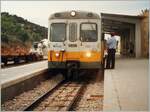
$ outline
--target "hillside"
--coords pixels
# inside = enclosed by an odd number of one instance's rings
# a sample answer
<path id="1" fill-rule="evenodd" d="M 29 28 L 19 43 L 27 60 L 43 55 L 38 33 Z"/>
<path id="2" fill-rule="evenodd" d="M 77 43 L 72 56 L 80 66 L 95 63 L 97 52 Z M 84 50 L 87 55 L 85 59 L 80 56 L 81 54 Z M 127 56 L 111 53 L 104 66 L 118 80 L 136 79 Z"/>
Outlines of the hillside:
<path id="1" fill-rule="evenodd" d="M 19 43 L 26 46 L 30 47 L 31 46 L 33 42 L 38 41 L 40 41 L 42 39 L 47 38 L 47 28 L 41 26 L 30 22 L 27 20 L 21 17 L 19 17 L 15 15 L 10 15 L 10 14 L 6 12 L 2 12 L 1 15 L 1 41 L 2 45 L 11 45 L 13 43 Z"/>

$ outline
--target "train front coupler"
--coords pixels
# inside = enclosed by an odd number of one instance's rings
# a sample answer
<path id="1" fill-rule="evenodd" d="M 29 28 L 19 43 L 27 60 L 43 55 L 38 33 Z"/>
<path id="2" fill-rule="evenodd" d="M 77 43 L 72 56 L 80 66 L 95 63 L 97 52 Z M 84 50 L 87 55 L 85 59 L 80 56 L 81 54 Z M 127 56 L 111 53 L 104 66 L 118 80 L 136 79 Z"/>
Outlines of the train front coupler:
<path id="1" fill-rule="evenodd" d="M 67 61 L 66 64 L 67 72 L 66 76 L 67 74 L 66 78 L 69 79 L 77 79 L 78 78 L 79 70 L 80 63 L 77 61 Z"/>

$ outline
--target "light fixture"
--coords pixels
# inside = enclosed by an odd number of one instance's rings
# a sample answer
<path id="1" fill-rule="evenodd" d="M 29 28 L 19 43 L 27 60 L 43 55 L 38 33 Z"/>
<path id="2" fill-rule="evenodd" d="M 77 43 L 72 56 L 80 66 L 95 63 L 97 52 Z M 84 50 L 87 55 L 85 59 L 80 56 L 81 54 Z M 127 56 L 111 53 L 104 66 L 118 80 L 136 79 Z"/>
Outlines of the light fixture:
<path id="1" fill-rule="evenodd" d="M 58 57 L 59 57 L 59 53 L 55 53 L 55 56 Z"/>
<path id="2" fill-rule="evenodd" d="M 91 57 L 91 52 L 86 52 L 86 57 Z"/>
<path id="3" fill-rule="evenodd" d="M 71 13 L 71 17 L 72 15 L 73 17 L 77 14 L 76 13 L 75 11 L 71 11 L 70 15 Z"/>

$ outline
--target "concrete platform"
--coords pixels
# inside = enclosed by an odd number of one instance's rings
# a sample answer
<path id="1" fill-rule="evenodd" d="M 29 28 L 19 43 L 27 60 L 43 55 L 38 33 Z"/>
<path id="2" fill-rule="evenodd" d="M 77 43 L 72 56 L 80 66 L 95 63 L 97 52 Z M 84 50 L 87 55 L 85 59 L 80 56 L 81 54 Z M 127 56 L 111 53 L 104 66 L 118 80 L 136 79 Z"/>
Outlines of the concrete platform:
<path id="1" fill-rule="evenodd" d="M 1 69 L 0 79 L 0 83 L 2 88 L 8 87 L 8 86 L 22 81 L 32 77 L 39 74 L 39 72 L 42 72 L 47 70 L 48 66 L 47 61 L 39 61 L 41 62 L 37 62 L 33 64 L 33 63 L 25 65 L 23 65 L 15 67 Z"/>
<path id="2" fill-rule="evenodd" d="M 106 111 L 148 111 L 148 97 L 149 99 L 148 92 L 148 61 L 149 63 L 148 59 L 117 59 L 116 62 L 116 68 L 112 70 L 105 70 L 104 85 L 104 103 L 103 110 Z"/>

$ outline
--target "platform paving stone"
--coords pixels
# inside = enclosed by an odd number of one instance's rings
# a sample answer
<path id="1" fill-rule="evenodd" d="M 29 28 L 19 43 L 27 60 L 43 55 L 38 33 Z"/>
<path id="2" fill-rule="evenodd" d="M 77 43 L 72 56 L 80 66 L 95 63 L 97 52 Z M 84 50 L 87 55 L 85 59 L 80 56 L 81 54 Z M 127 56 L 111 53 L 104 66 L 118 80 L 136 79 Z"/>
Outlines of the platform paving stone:
<path id="1" fill-rule="evenodd" d="M 0 80 L 0 84 L 1 84 L 14 80 L 19 79 L 19 78 L 27 76 L 35 72 L 37 72 L 48 68 L 48 62 L 46 61 L 39 61 L 41 62 L 37 62 L 33 64 L 33 63 L 25 65 L 21 65 L 16 67 L 7 68 L 1 69 Z"/>
<path id="2" fill-rule="evenodd" d="M 148 59 L 120 59 L 116 60 L 116 68 L 112 70 L 107 70 L 105 71 L 104 86 L 104 101 L 103 110 L 109 110 L 116 111 L 114 110 L 133 111 L 148 111 L 148 69 Z"/>

